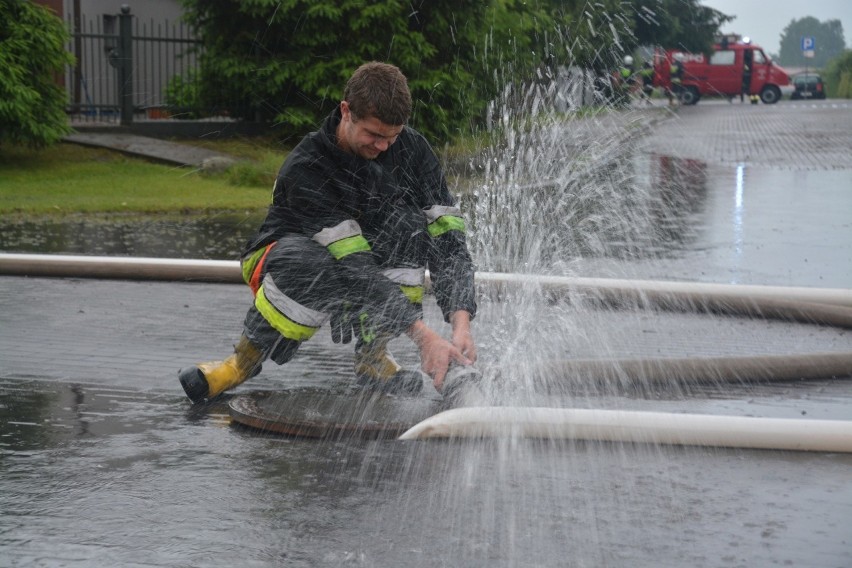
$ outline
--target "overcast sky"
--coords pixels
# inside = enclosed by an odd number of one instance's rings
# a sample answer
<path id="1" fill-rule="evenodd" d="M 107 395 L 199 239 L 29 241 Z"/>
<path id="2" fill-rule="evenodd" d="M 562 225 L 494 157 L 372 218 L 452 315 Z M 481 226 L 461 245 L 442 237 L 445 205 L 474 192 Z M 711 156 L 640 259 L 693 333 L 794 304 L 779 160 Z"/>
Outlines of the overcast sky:
<path id="1" fill-rule="evenodd" d="M 776 54 L 780 51 L 780 38 L 783 31 L 792 20 L 811 16 L 822 22 L 832 19 L 839 19 L 842 24 L 847 48 L 852 44 L 852 0 L 700 0 L 700 4 L 710 7 L 737 18 L 722 27 L 722 32 L 739 34 L 743 36 L 749 36 L 753 42 L 760 45 L 768 52 Z"/>

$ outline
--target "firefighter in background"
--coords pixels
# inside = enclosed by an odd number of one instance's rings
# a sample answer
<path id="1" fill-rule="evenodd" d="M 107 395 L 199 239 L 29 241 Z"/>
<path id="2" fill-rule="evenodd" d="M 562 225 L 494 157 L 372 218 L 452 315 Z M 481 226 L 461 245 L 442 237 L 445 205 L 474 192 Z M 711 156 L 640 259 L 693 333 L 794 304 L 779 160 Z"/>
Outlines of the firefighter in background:
<path id="1" fill-rule="evenodd" d="M 752 50 L 747 49 L 743 51 L 743 68 L 741 89 L 740 98 L 741 103 L 744 102 L 744 96 L 750 96 L 750 86 L 751 82 L 753 57 Z"/>
<path id="2" fill-rule="evenodd" d="M 212 398 L 256 375 L 267 358 L 280 365 L 290 360 L 303 342 L 312 337 L 325 323 L 330 321 L 333 341 L 347 343 L 356 338 L 354 372 L 359 383 L 382 392 L 417 394 L 424 384 L 420 372 L 403 370 L 388 351 L 388 341 L 405 333 L 419 349 L 422 371 L 429 375 L 439 392 L 450 364 L 472 365 L 477 355 L 469 324 L 476 311 L 473 264 L 465 242 L 465 223 L 449 189 L 439 161 L 424 137 L 406 124 L 411 112 L 411 98 L 406 78 L 397 67 L 375 61 L 360 66 L 347 82 L 342 99 L 318 130 L 304 137 L 287 157 L 278 174 L 266 219 L 246 246 L 241 261 L 242 275 L 255 297 L 245 317 L 242 334 L 232 355 L 222 361 L 201 364 L 180 370 L 179 380 L 193 403 Z M 445 321 L 453 327 L 449 341 L 424 322 L 422 305 L 426 269 L 430 272 L 432 289 Z"/>
<path id="3" fill-rule="evenodd" d="M 753 50 L 747 48 L 743 53 L 743 64 L 742 87 L 740 97 L 741 102 L 744 102 L 744 96 L 748 96 L 751 104 L 759 104 L 759 96 L 755 94 L 751 94 L 751 82 L 753 66 Z"/>
<path id="4" fill-rule="evenodd" d="M 683 62 L 684 55 L 679 52 L 674 54 L 672 63 L 670 69 L 670 75 L 671 89 L 667 94 L 670 106 L 676 106 L 680 102 L 683 91 L 683 83 L 682 85 L 684 71 Z"/>
<path id="5" fill-rule="evenodd" d="M 651 105 L 651 98 L 654 89 L 653 84 L 654 70 L 653 65 L 649 60 L 645 60 L 641 70 L 639 73 L 641 79 L 642 85 L 641 91 L 642 97 L 647 105 Z"/>
<path id="6" fill-rule="evenodd" d="M 618 103 L 624 106 L 629 105 L 632 92 L 635 90 L 636 82 L 636 72 L 633 65 L 634 61 L 632 56 L 626 55 L 623 60 L 623 64 L 619 70 L 618 77 Z"/>

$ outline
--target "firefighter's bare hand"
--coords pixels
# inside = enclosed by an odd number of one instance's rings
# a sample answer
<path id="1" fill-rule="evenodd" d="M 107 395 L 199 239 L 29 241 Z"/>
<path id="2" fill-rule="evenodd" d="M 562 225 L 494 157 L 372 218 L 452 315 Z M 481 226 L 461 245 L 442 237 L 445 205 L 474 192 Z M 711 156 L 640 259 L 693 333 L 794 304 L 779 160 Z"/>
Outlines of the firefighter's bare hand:
<path id="1" fill-rule="evenodd" d="M 470 326 L 470 315 L 467 311 L 461 310 L 453 313 L 450 317 L 450 321 L 452 325 L 452 342 L 454 346 L 460 350 L 462 354 L 472 362 L 476 362 L 477 358 L 477 351 Z"/>
<path id="2" fill-rule="evenodd" d="M 421 357 L 421 370 L 432 378 L 435 388 L 440 392 L 449 367 L 452 362 L 467 366 L 474 362 L 463 354 L 461 350 L 435 332 L 419 320 L 410 327 L 407 333 L 419 348 Z"/>

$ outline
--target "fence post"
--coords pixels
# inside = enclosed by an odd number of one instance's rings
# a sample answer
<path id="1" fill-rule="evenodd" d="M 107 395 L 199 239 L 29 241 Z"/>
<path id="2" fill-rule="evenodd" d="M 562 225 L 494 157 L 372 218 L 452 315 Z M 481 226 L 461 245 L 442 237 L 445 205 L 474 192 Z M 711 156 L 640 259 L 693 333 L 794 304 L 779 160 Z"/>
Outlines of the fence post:
<path id="1" fill-rule="evenodd" d="M 132 76 L 133 70 L 132 37 L 132 30 L 130 8 L 127 4 L 122 4 L 119 19 L 119 53 L 118 80 L 120 111 L 120 121 L 122 126 L 132 126 L 134 113 Z"/>

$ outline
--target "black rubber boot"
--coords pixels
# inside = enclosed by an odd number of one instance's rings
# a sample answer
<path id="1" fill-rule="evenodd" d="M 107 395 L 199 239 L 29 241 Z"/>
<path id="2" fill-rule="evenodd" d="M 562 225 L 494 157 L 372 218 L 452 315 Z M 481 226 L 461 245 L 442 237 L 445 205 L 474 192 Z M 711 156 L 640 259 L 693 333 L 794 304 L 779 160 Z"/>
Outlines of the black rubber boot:
<path id="1" fill-rule="evenodd" d="M 200 403 L 208 396 L 209 388 L 207 381 L 202 371 L 197 367 L 191 367 L 179 370 L 179 380 L 189 399 L 194 403 Z"/>
<path id="2" fill-rule="evenodd" d="M 408 396 L 418 396 L 423 390 L 424 374 L 418 371 L 400 370 L 388 378 L 378 378 L 360 374 L 357 378 L 357 382 L 360 386 L 388 394 Z"/>
<path id="3" fill-rule="evenodd" d="M 421 393 L 423 388 L 424 376 L 421 372 L 403 369 L 396 361 L 387 347 L 391 336 L 380 336 L 368 344 L 359 340 L 355 350 L 355 362 L 354 369 L 358 384 L 366 388 L 389 394 L 415 396 Z"/>
<path id="4" fill-rule="evenodd" d="M 234 353 L 223 361 L 212 362 L 201 364 L 179 371 L 179 379 L 188 397 L 194 403 L 213 398 L 225 391 L 233 388 L 259 373 L 265 356 L 263 352 L 253 345 L 246 337 L 242 336 L 234 349 Z"/>

